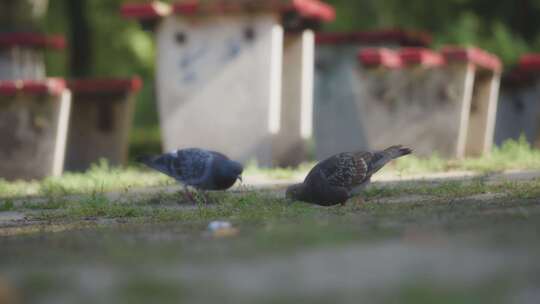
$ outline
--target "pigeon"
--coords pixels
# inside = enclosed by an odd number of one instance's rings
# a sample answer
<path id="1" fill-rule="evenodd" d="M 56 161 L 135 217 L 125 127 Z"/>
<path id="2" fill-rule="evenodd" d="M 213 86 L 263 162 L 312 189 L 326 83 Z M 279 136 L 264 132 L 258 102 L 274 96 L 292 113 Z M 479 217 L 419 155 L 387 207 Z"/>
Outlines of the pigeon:
<path id="1" fill-rule="evenodd" d="M 196 148 L 189 148 L 174 151 L 160 155 L 150 156 L 142 156 L 136 159 L 142 163 L 173 178 L 182 183 L 185 187 L 190 186 L 198 190 L 225 190 L 233 186 L 237 179 L 242 180 L 241 175 L 243 171 L 243 167 L 240 163 L 231 160 L 223 154 L 218 152 Z"/>
<path id="2" fill-rule="evenodd" d="M 411 149 L 399 145 L 395 145 L 381 151 L 367 152 L 346 152 L 337 154 L 326 159 L 316 165 L 308 174 L 304 181 L 301 183 L 293 185 L 287 188 L 286 197 L 290 199 L 306 202 L 323 206 L 331 206 L 339 204 L 344 205 L 348 199 L 359 194 L 370 182 L 371 176 L 378 171 L 391 160 L 413 153 Z"/>

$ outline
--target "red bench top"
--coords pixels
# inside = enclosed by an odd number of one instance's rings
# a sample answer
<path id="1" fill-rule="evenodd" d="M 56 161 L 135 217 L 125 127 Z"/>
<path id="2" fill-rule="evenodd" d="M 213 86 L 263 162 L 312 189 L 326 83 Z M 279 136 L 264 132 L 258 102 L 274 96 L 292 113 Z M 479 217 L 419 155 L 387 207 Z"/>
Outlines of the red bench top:
<path id="1" fill-rule="evenodd" d="M 46 35 L 38 33 L 20 32 L 14 32 L 12 33 L 0 33 L 0 47 L 4 48 L 9 47 L 21 46 L 21 47 L 44 48 L 59 50 L 66 48 L 66 43 L 64 37 L 59 35 Z"/>
<path id="2" fill-rule="evenodd" d="M 367 48 L 359 52 L 358 58 L 363 65 L 370 67 L 400 68 L 402 66 L 402 62 L 400 57 L 398 53 L 392 50 L 383 48 Z"/>
<path id="3" fill-rule="evenodd" d="M 476 48 L 445 47 L 439 52 L 423 48 L 406 48 L 398 49 L 389 54 L 389 49 L 365 49 L 360 51 L 358 57 L 361 63 L 367 66 L 380 66 L 392 68 L 411 66 L 416 65 L 428 67 L 441 66 L 453 63 L 468 62 L 474 64 L 479 68 L 496 72 L 500 72 L 502 68 L 502 63 L 498 57 L 483 50 Z M 393 56 L 399 57 L 400 64 L 387 62 L 397 62 Z"/>
<path id="4" fill-rule="evenodd" d="M 304 18 L 322 21 L 331 21 L 335 19 L 335 11 L 333 7 L 319 0 L 280 0 L 258 1 L 242 1 L 220 0 L 211 1 L 189 0 L 175 2 L 170 6 L 163 3 L 155 1 L 151 3 L 138 3 L 124 4 L 121 9 L 122 15 L 127 18 L 144 19 L 156 19 L 173 14 L 188 16 L 199 15 L 222 14 L 257 11 L 277 11 L 281 12 L 290 11 L 294 11 Z"/>
<path id="5" fill-rule="evenodd" d="M 116 93 L 135 92 L 140 90 L 142 86 L 142 80 L 137 76 L 130 78 L 105 78 L 83 79 L 79 79 L 69 80 L 67 83 L 67 87 L 74 93 L 93 93 L 97 94 L 110 93 Z"/>
<path id="6" fill-rule="evenodd" d="M 523 71 L 534 72 L 540 72 L 540 54 L 524 54 L 520 59 L 518 64 L 518 68 Z"/>
<path id="7" fill-rule="evenodd" d="M 10 96 L 18 93 L 22 93 L 34 95 L 45 95 L 58 96 L 63 93 L 66 87 L 66 83 L 65 80 L 57 78 L 51 78 L 43 80 L 0 80 L 0 95 Z"/>
<path id="8" fill-rule="evenodd" d="M 417 65 L 429 67 L 432 66 L 440 66 L 446 63 L 445 59 L 443 55 L 432 50 L 424 48 L 404 48 L 399 51 L 399 55 L 404 65 Z"/>
<path id="9" fill-rule="evenodd" d="M 157 19 L 169 15 L 171 11 L 171 7 L 167 4 L 157 1 L 149 3 L 127 3 L 122 5 L 121 9 L 121 13 L 125 18 L 129 18 L 145 20 L 150 19 Z"/>
<path id="10" fill-rule="evenodd" d="M 468 62 L 472 63 L 481 68 L 494 71 L 501 71 L 502 67 L 502 64 L 500 60 L 497 56 L 475 47 L 468 47 L 466 48 L 462 47 L 446 46 L 441 51 L 447 62 Z"/>

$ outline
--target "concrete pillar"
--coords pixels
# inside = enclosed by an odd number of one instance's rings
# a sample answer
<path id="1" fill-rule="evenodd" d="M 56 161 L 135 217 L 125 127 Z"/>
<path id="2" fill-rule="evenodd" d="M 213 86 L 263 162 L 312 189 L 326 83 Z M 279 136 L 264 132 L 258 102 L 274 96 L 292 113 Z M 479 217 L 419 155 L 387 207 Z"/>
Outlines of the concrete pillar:
<path id="1" fill-rule="evenodd" d="M 158 104 L 164 149 L 168 151 L 179 148 L 198 147 L 217 150 L 241 161 L 246 161 L 254 157 L 262 165 L 271 165 L 274 158 L 272 154 L 272 136 L 279 133 L 282 98 L 280 94 L 282 62 L 283 29 L 272 14 L 253 19 L 249 17 L 213 16 L 197 20 L 196 27 L 192 26 L 193 21 L 175 17 L 168 18 L 161 24 L 157 33 L 158 54 L 157 59 L 157 82 Z M 244 35 L 246 31 L 253 31 L 254 38 L 248 38 Z"/>
<path id="2" fill-rule="evenodd" d="M 470 63 L 463 65 L 446 67 L 446 71 L 451 79 L 447 84 L 448 88 L 448 93 L 456 98 L 456 104 L 458 105 L 458 109 L 459 116 L 457 116 L 458 135 L 456 141 L 455 154 L 450 156 L 461 158 L 466 155 L 466 146 L 468 141 L 467 137 L 469 128 L 471 102 L 472 98 L 476 73 L 476 67 Z"/>
<path id="3" fill-rule="evenodd" d="M 280 130 L 274 141 L 274 164 L 281 166 L 295 166 L 305 160 L 307 149 L 307 141 L 312 137 L 313 95 L 314 42 L 314 33 L 310 30 L 306 30 L 299 33 L 291 33 L 285 35 L 283 60 L 282 81 L 282 96 L 281 119 Z"/>
<path id="4" fill-rule="evenodd" d="M 464 147 L 460 146 L 460 150 L 458 150 L 458 157 L 467 156 L 480 156 L 491 151 L 493 145 L 498 96 L 502 65 L 500 61 L 497 57 L 477 48 L 463 48 L 447 47 L 442 50 L 448 65 L 464 72 L 465 76 L 463 78 L 466 83 L 464 98 L 470 98 L 469 102 L 468 109 L 464 107 L 464 112 L 468 112 L 468 123 L 461 125 L 465 133 L 466 131 L 465 139 L 459 138 L 466 143 Z M 474 78 L 472 88 L 472 92 L 469 92 L 471 86 L 467 82 L 469 78 Z M 474 76 L 469 75 L 474 72 Z"/>
<path id="5" fill-rule="evenodd" d="M 261 165 L 294 165 L 305 159 L 305 140 L 311 136 L 311 127 L 313 76 L 313 54 L 314 34 L 307 29 L 319 22 L 334 18 L 333 10 L 322 2 L 313 0 L 298 1 L 260 2 L 233 2 L 225 1 L 203 2 L 180 2 L 173 4 L 168 13 L 153 6 L 129 5 L 123 9 L 124 16 L 137 18 L 154 25 L 158 50 L 157 61 L 157 81 L 158 105 L 164 150 L 188 147 L 198 147 L 217 150 L 239 161 L 255 160 Z"/>
<path id="6" fill-rule="evenodd" d="M 72 92 L 73 97 L 70 126 L 65 167 L 66 171 L 84 171 L 101 159 L 105 159 L 112 166 L 124 165 L 128 160 L 129 136 L 132 124 L 135 94 L 141 87 L 141 82 L 139 78 L 130 79 L 82 79 L 68 82 L 68 87 Z"/>
<path id="7" fill-rule="evenodd" d="M 406 48 L 398 51 L 403 63 L 403 75 L 405 83 L 399 93 L 401 107 L 396 111 L 395 126 L 402 143 L 414 146 L 415 154 L 428 156 L 434 153 L 447 157 L 455 157 L 464 146 L 465 132 L 462 126 L 468 124 L 468 116 L 463 114 L 468 108 L 469 97 L 473 79 L 465 76 L 471 76 L 475 74 L 467 74 L 463 75 L 461 70 L 445 70 L 445 61 L 442 55 L 428 49 L 418 48 Z"/>
<path id="8" fill-rule="evenodd" d="M 362 93 L 361 88 L 358 84 L 365 73 L 369 73 L 358 63 L 357 56 L 361 49 L 382 47 L 391 49 L 409 46 L 427 46 L 431 41 L 431 37 L 425 33 L 396 30 L 378 30 L 376 31 L 348 32 L 322 32 L 316 34 L 316 57 L 314 111 L 314 133 L 315 155 L 318 160 L 322 160 L 334 154 L 344 151 L 364 150 L 369 149 L 368 141 L 365 128 L 360 120 L 360 113 Z"/>
<path id="9" fill-rule="evenodd" d="M 500 63 L 497 58 L 477 49 L 446 48 L 442 54 L 420 48 L 406 48 L 396 51 L 402 62 L 398 69 L 381 69 L 383 61 L 369 61 L 377 56 L 384 59 L 386 50 L 363 50 L 360 57 L 365 66 L 371 67 L 371 71 L 359 85 L 364 88 L 366 93 L 362 102 L 365 108 L 362 112 L 370 114 L 360 119 L 364 124 L 370 149 L 379 149 L 397 143 L 413 146 L 416 154 L 428 156 L 435 152 L 442 156 L 451 157 L 477 156 L 490 150 L 493 139 L 494 121 L 497 102 L 498 82 Z"/>
<path id="10" fill-rule="evenodd" d="M 364 150 L 384 149 L 391 143 L 396 143 L 405 132 L 410 132 L 407 128 L 408 123 L 403 124 L 404 117 L 399 109 L 403 109 L 404 105 L 401 101 L 403 96 L 400 93 L 406 82 L 404 76 L 401 59 L 397 52 L 387 49 L 364 49 L 359 54 L 358 59 L 365 68 L 358 71 L 359 75 L 359 80 L 357 84 L 360 94 L 357 100 L 358 115 L 361 125 L 362 131 L 357 133 L 365 136 L 367 147 L 360 149 Z M 350 131 L 346 131 L 350 133 L 345 139 L 357 144 L 361 138 Z"/>
<path id="11" fill-rule="evenodd" d="M 4 161 L 0 162 L 0 177 L 10 180 L 23 179 L 38 179 L 50 176 L 57 176 L 62 173 L 64 161 L 71 101 L 71 93 L 66 89 L 63 81 L 58 79 L 50 79 L 45 81 L 0 81 L 0 137 L 1 141 L 0 148 L 0 158 Z"/>

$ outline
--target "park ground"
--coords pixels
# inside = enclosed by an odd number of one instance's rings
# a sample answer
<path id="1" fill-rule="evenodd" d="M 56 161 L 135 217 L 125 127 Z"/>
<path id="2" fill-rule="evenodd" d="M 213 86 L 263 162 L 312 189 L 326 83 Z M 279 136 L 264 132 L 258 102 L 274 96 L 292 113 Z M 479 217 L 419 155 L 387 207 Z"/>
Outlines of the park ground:
<path id="1" fill-rule="evenodd" d="M 111 168 L 102 162 L 83 174 L 71 174 L 38 182 L 0 182 L 0 294 L 8 288 L 30 303 L 273 303 L 538 303 L 540 296 L 540 154 L 523 141 L 509 143 L 484 158 L 448 161 L 435 156 L 429 159 L 403 158 L 382 171 L 364 194 L 366 202 L 351 201 L 344 207 L 325 208 L 286 200 L 283 194 L 287 184 L 300 180 L 313 164 L 307 164 L 294 169 L 261 169 L 252 164 L 247 168 L 244 183 L 227 192 L 210 193 L 207 198 L 199 197 L 193 202 L 184 201 L 179 192 L 181 188 L 168 178 L 136 166 L 121 169 Z M 224 231 L 209 231 L 208 224 L 215 220 L 230 221 L 234 228 Z"/>

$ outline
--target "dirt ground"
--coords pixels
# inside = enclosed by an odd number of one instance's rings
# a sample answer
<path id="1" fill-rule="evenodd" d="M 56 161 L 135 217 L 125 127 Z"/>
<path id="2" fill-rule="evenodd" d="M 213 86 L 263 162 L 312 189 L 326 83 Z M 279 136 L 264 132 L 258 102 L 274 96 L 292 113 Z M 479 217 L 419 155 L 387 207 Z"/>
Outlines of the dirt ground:
<path id="1" fill-rule="evenodd" d="M 538 303 L 540 299 L 540 200 L 536 187 L 540 172 L 508 172 L 503 174 L 479 175 L 465 172 L 425 176 L 379 176 L 369 190 L 369 201 L 358 207 L 353 201 L 346 207 L 325 208 L 282 201 L 284 186 L 301 178 L 269 181 L 257 176 L 247 177 L 246 184 L 232 191 L 229 203 L 217 203 L 206 206 L 190 203 L 178 203 L 177 187 L 138 189 L 107 194 L 103 203 L 92 197 L 87 204 L 100 207 L 92 210 L 71 207 L 70 202 L 88 198 L 76 196 L 56 199 L 64 202 L 57 206 L 48 198 L 21 198 L 13 200 L 13 207 L 0 213 L 0 301 L 10 292 L 27 303 L 376 303 Z M 208 222 L 218 219 L 230 221 L 237 232 L 218 236 L 207 229 Z M 112 203 L 122 207 L 106 208 Z"/>

